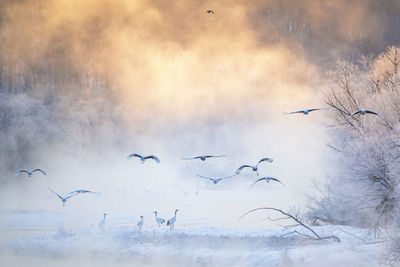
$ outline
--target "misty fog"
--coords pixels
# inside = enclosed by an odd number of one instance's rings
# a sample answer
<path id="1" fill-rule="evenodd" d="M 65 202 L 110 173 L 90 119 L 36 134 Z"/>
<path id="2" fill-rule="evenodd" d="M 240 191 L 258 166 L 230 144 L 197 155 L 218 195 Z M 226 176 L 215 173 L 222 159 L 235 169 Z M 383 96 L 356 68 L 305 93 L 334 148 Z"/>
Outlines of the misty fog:
<path id="1" fill-rule="evenodd" d="M 230 229 L 280 229 L 281 224 L 267 219 L 272 214 L 254 213 L 242 221 L 237 220 L 245 212 L 258 207 L 273 207 L 285 210 L 300 209 L 311 225 L 317 217 L 328 220 L 328 231 L 343 238 L 344 233 L 330 227 L 332 222 L 340 222 L 366 240 L 383 232 L 382 239 L 390 239 L 384 229 L 392 229 L 393 216 L 383 216 L 397 211 L 397 204 L 382 209 L 382 199 L 397 203 L 397 151 L 391 150 L 391 141 L 397 146 L 398 113 L 397 106 L 397 51 L 400 17 L 400 3 L 395 0 L 373 1 L 257 1 L 157 1 L 59 0 L 19 1 L 3 0 L 0 4 L 0 98 L 0 214 L 0 244 L 5 263 L 18 265 L 30 260 L 37 265 L 66 264 L 63 251 L 50 236 L 53 232 L 60 239 L 76 238 L 81 242 L 97 242 L 97 227 L 104 213 L 108 213 L 109 231 L 99 243 L 120 238 L 122 243 L 112 249 L 100 244 L 97 253 L 111 253 L 113 263 L 118 262 L 114 249 L 148 242 L 147 238 L 133 234 L 134 243 L 125 239 L 143 214 L 145 234 L 155 234 L 153 241 L 178 246 L 181 237 L 195 247 L 201 227 L 218 227 L 238 244 L 236 248 L 250 254 L 277 241 L 269 235 L 252 247 L 234 234 L 224 232 Z M 226 240 L 215 258 L 197 262 L 186 253 L 178 264 L 215 266 L 233 264 Z M 308 266 L 300 249 L 287 254 L 281 249 L 270 266 Z M 272 157 L 274 162 L 259 164 L 259 177 L 249 170 L 216 184 L 196 176 L 221 177 L 232 175 L 243 164 L 256 164 L 262 157 Z M 338 263 L 366 264 L 366 256 L 374 250 L 372 266 L 380 256 L 377 248 L 364 248 L 364 243 Z M 176 225 L 177 237 L 169 236 L 157 228 L 153 213 L 156 209 L 164 219 L 171 218 L 175 209 L 179 209 Z M 372 108 L 384 115 L 385 120 L 357 120 L 354 124 L 345 113 L 354 108 Z M 384 165 L 393 183 L 389 195 L 363 179 L 380 172 Z M 63 195 L 78 189 L 93 190 L 101 195 L 87 194 L 70 198 L 63 208 L 60 198 L 50 192 L 49 188 Z M 352 220 L 347 208 L 357 210 L 359 195 L 366 195 L 371 206 Z M 342 65 L 344 77 L 353 77 L 349 86 L 357 101 L 351 102 L 340 86 Z M 126 159 L 132 153 L 157 156 L 162 162 L 146 161 L 143 165 L 138 158 Z M 14 175 L 18 170 L 42 168 L 48 175 Z M 227 155 L 205 161 L 180 159 L 203 154 Z M 132 262 L 145 265 L 146 252 L 138 247 Z M 278 177 L 285 184 L 261 182 L 251 186 L 255 180 L 266 176 Z M 306 108 L 330 108 L 305 115 L 284 113 Z M 237 266 L 267 264 L 265 256 L 255 261 L 238 261 Z M 158 253 L 171 266 L 174 253 L 167 250 Z M 356 167 L 360 161 L 372 166 L 381 159 L 383 163 L 375 168 Z M 83 267 L 95 262 L 74 254 Z M 313 245 L 295 237 L 298 247 Z M 198 244 L 208 248 L 212 241 L 200 239 Z M 73 251 L 80 251 L 79 243 L 69 242 Z M 42 263 L 37 257 L 42 254 L 52 259 Z M 312 259 L 320 257 L 323 250 L 310 253 Z M 371 219 L 367 215 L 376 209 L 378 219 Z M 340 255 L 340 246 L 328 247 Z M 365 152 L 379 155 L 366 159 Z M 337 177 L 347 180 L 338 186 Z M 49 250 L 34 251 L 42 245 Z M 332 105 L 343 108 L 343 112 L 334 109 Z M 121 254 L 121 262 L 130 259 Z M 30 253 L 18 255 L 14 250 Z M 164 265 L 157 261 L 146 264 Z M 383 147 L 380 155 L 376 147 Z"/>

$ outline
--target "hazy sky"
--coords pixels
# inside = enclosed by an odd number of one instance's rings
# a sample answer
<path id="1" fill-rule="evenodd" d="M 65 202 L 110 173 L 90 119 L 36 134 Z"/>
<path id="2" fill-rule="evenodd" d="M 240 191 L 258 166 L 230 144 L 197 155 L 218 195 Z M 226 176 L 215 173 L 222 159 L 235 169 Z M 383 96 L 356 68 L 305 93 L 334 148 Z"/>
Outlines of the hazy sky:
<path id="1" fill-rule="evenodd" d="M 31 179 L 4 177 L 16 180 L 1 189 L 0 207 L 63 210 L 72 211 L 81 206 L 96 213 L 117 211 L 149 216 L 154 209 L 170 215 L 178 207 L 187 218 L 209 218 L 210 223 L 229 225 L 248 209 L 266 205 L 286 208 L 291 205 L 303 205 L 312 179 L 320 180 L 334 168 L 326 145 L 330 140 L 325 132 L 323 111 L 307 116 L 281 114 L 286 111 L 325 106 L 319 90 L 325 86 L 324 73 L 335 65 L 336 60 L 355 59 L 364 54 L 380 52 L 395 41 L 397 17 L 400 5 L 397 1 L 308 1 L 172 1 L 90 0 L 43 0 L 39 1 L 3 1 L 0 6 L 1 16 L 1 53 L 18 66 L 40 65 L 51 55 L 58 57 L 55 68 L 60 64 L 64 70 L 79 72 L 90 69 L 92 73 L 105 74 L 115 85 L 108 103 L 112 108 L 112 115 L 96 113 L 97 101 L 106 97 L 92 92 L 83 108 L 75 106 L 60 109 L 78 122 L 94 117 L 98 131 L 90 146 L 78 151 L 75 147 L 77 140 L 86 140 L 79 129 L 71 127 L 64 142 L 45 146 L 35 158 L 36 166 L 21 166 L 21 168 L 42 167 L 50 174 L 45 177 L 36 176 Z M 216 185 L 198 179 L 195 174 L 222 176 L 231 175 L 242 163 L 254 164 L 264 156 L 275 158 L 274 163 L 261 165 L 260 174 L 279 177 L 287 186 L 258 184 L 253 190 L 248 186 L 257 178 L 250 173 Z M 47 190 L 49 186 L 63 194 L 81 187 L 103 192 L 100 197 L 84 196 L 73 199 L 65 207 Z M 205 153 L 227 154 L 228 157 L 203 163 L 180 161 L 181 157 Z M 134 152 L 159 155 L 161 162 L 158 166 L 151 161 L 142 166 L 135 160 L 128 161 L 125 156 Z M 121 127 L 115 128 L 110 118 L 122 120 Z M 213 9 L 215 14 L 206 14 L 207 9 Z"/>

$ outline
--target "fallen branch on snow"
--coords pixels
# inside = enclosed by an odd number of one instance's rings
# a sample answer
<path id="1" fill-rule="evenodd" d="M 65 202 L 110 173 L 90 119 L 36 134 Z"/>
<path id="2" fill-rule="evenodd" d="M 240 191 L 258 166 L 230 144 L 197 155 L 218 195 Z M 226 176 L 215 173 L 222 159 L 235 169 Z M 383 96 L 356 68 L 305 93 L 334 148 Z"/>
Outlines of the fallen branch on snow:
<path id="1" fill-rule="evenodd" d="M 329 236 L 321 236 L 317 233 L 309 226 L 308 226 L 302 222 L 300 218 L 289 213 L 283 211 L 279 209 L 268 207 L 260 207 L 262 208 L 257 208 L 249 211 L 239 217 L 238 221 L 250 213 L 260 210 L 271 210 L 279 212 L 287 217 L 286 218 L 286 219 L 290 219 L 296 222 L 298 224 L 295 224 L 303 227 L 307 229 L 312 235 L 309 235 L 301 233 L 297 231 L 296 230 L 289 233 L 287 233 L 283 235 L 282 236 L 290 234 L 297 234 L 308 237 L 308 238 L 318 240 L 323 240 L 332 239 L 338 242 L 340 242 L 339 238 L 333 235 Z M 287 229 L 291 227 L 287 227 L 286 229 Z"/>

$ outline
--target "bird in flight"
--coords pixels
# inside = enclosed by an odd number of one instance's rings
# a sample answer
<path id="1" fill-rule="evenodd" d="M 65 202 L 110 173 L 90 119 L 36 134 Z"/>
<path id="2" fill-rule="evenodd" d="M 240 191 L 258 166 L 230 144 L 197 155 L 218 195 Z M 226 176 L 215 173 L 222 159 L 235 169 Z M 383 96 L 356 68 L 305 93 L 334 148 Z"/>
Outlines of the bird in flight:
<path id="1" fill-rule="evenodd" d="M 94 192 L 87 190 L 76 190 L 69 193 L 64 197 L 61 196 L 50 188 L 49 189 L 52 193 L 56 195 L 61 199 L 63 206 L 65 206 L 65 204 L 69 198 L 78 194 L 85 193 L 100 194 L 100 192 Z"/>
<path id="2" fill-rule="evenodd" d="M 44 171 L 40 169 L 35 169 L 31 171 L 27 170 L 21 170 L 16 173 L 15 176 L 17 176 L 22 173 L 24 173 L 28 174 L 28 177 L 31 177 L 34 172 L 40 172 L 44 175 L 46 175 L 48 174 Z"/>
<path id="3" fill-rule="evenodd" d="M 357 114 L 365 115 L 367 114 L 371 114 L 375 115 L 380 116 L 379 114 L 373 111 L 365 109 L 362 109 L 358 110 L 349 115 L 349 117 L 352 117 Z"/>
<path id="4" fill-rule="evenodd" d="M 206 10 L 206 13 L 210 14 L 214 14 L 214 11 L 210 9 L 211 10 Z"/>
<path id="5" fill-rule="evenodd" d="M 269 162 L 273 162 L 273 159 L 269 158 L 262 158 L 255 166 L 247 165 L 243 165 L 237 169 L 236 174 L 236 175 L 240 174 L 241 171 L 245 168 L 250 168 L 259 175 L 258 172 L 258 165 L 262 162 L 266 161 Z"/>
<path id="6" fill-rule="evenodd" d="M 201 159 L 199 160 L 204 161 L 208 158 L 217 157 L 224 157 L 227 155 L 199 155 L 201 156 L 197 156 L 189 158 L 182 158 L 182 160 L 186 160 Z"/>
<path id="7" fill-rule="evenodd" d="M 287 112 L 284 114 L 292 114 L 301 113 L 305 115 L 308 115 L 310 112 L 320 110 L 325 110 L 328 108 L 311 108 L 313 109 L 308 109 L 300 110 L 291 112 Z"/>
<path id="8" fill-rule="evenodd" d="M 211 178 L 199 175 L 200 174 L 196 174 L 197 176 L 201 178 L 210 180 L 215 184 L 219 183 L 221 180 L 230 178 L 234 176 L 236 175 L 233 175 L 225 177 L 214 179 L 216 178 Z"/>
<path id="9" fill-rule="evenodd" d="M 134 157 L 137 157 L 141 159 L 141 163 L 144 164 L 145 160 L 150 159 L 152 159 L 156 161 L 156 163 L 160 163 L 160 161 L 156 156 L 152 155 L 146 156 L 142 156 L 136 153 L 132 153 L 134 154 L 131 154 L 126 158 L 130 159 Z"/>
<path id="10" fill-rule="evenodd" d="M 266 176 L 268 177 L 264 177 L 257 180 L 250 186 L 252 186 L 259 182 L 260 181 L 265 180 L 268 184 L 271 181 L 275 181 L 280 183 L 284 186 L 285 186 L 279 179 L 272 177 Z"/>

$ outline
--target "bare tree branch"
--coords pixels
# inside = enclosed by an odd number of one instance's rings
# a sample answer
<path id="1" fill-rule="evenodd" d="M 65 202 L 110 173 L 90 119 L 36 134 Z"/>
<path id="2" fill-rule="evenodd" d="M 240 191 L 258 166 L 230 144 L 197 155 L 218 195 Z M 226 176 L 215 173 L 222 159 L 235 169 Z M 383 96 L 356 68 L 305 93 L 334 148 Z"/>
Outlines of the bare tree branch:
<path id="1" fill-rule="evenodd" d="M 271 210 L 279 212 L 284 215 L 288 217 L 294 221 L 298 223 L 297 224 L 305 228 L 309 231 L 314 235 L 314 239 L 320 240 L 329 239 L 333 239 L 338 242 L 340 242 L 340 240 L 338 237 L 334 236 L 322 237 L 317 233 L 310 227 L 306 225 L 300 220 L 295 216 L 293 216 L 293 215 L 276 208 L 266 207 L 263 207 L 259 208 L 253 209 L 240 216 L 238 220 L 238 221 L 250 213 L 260 210 Z"/>

